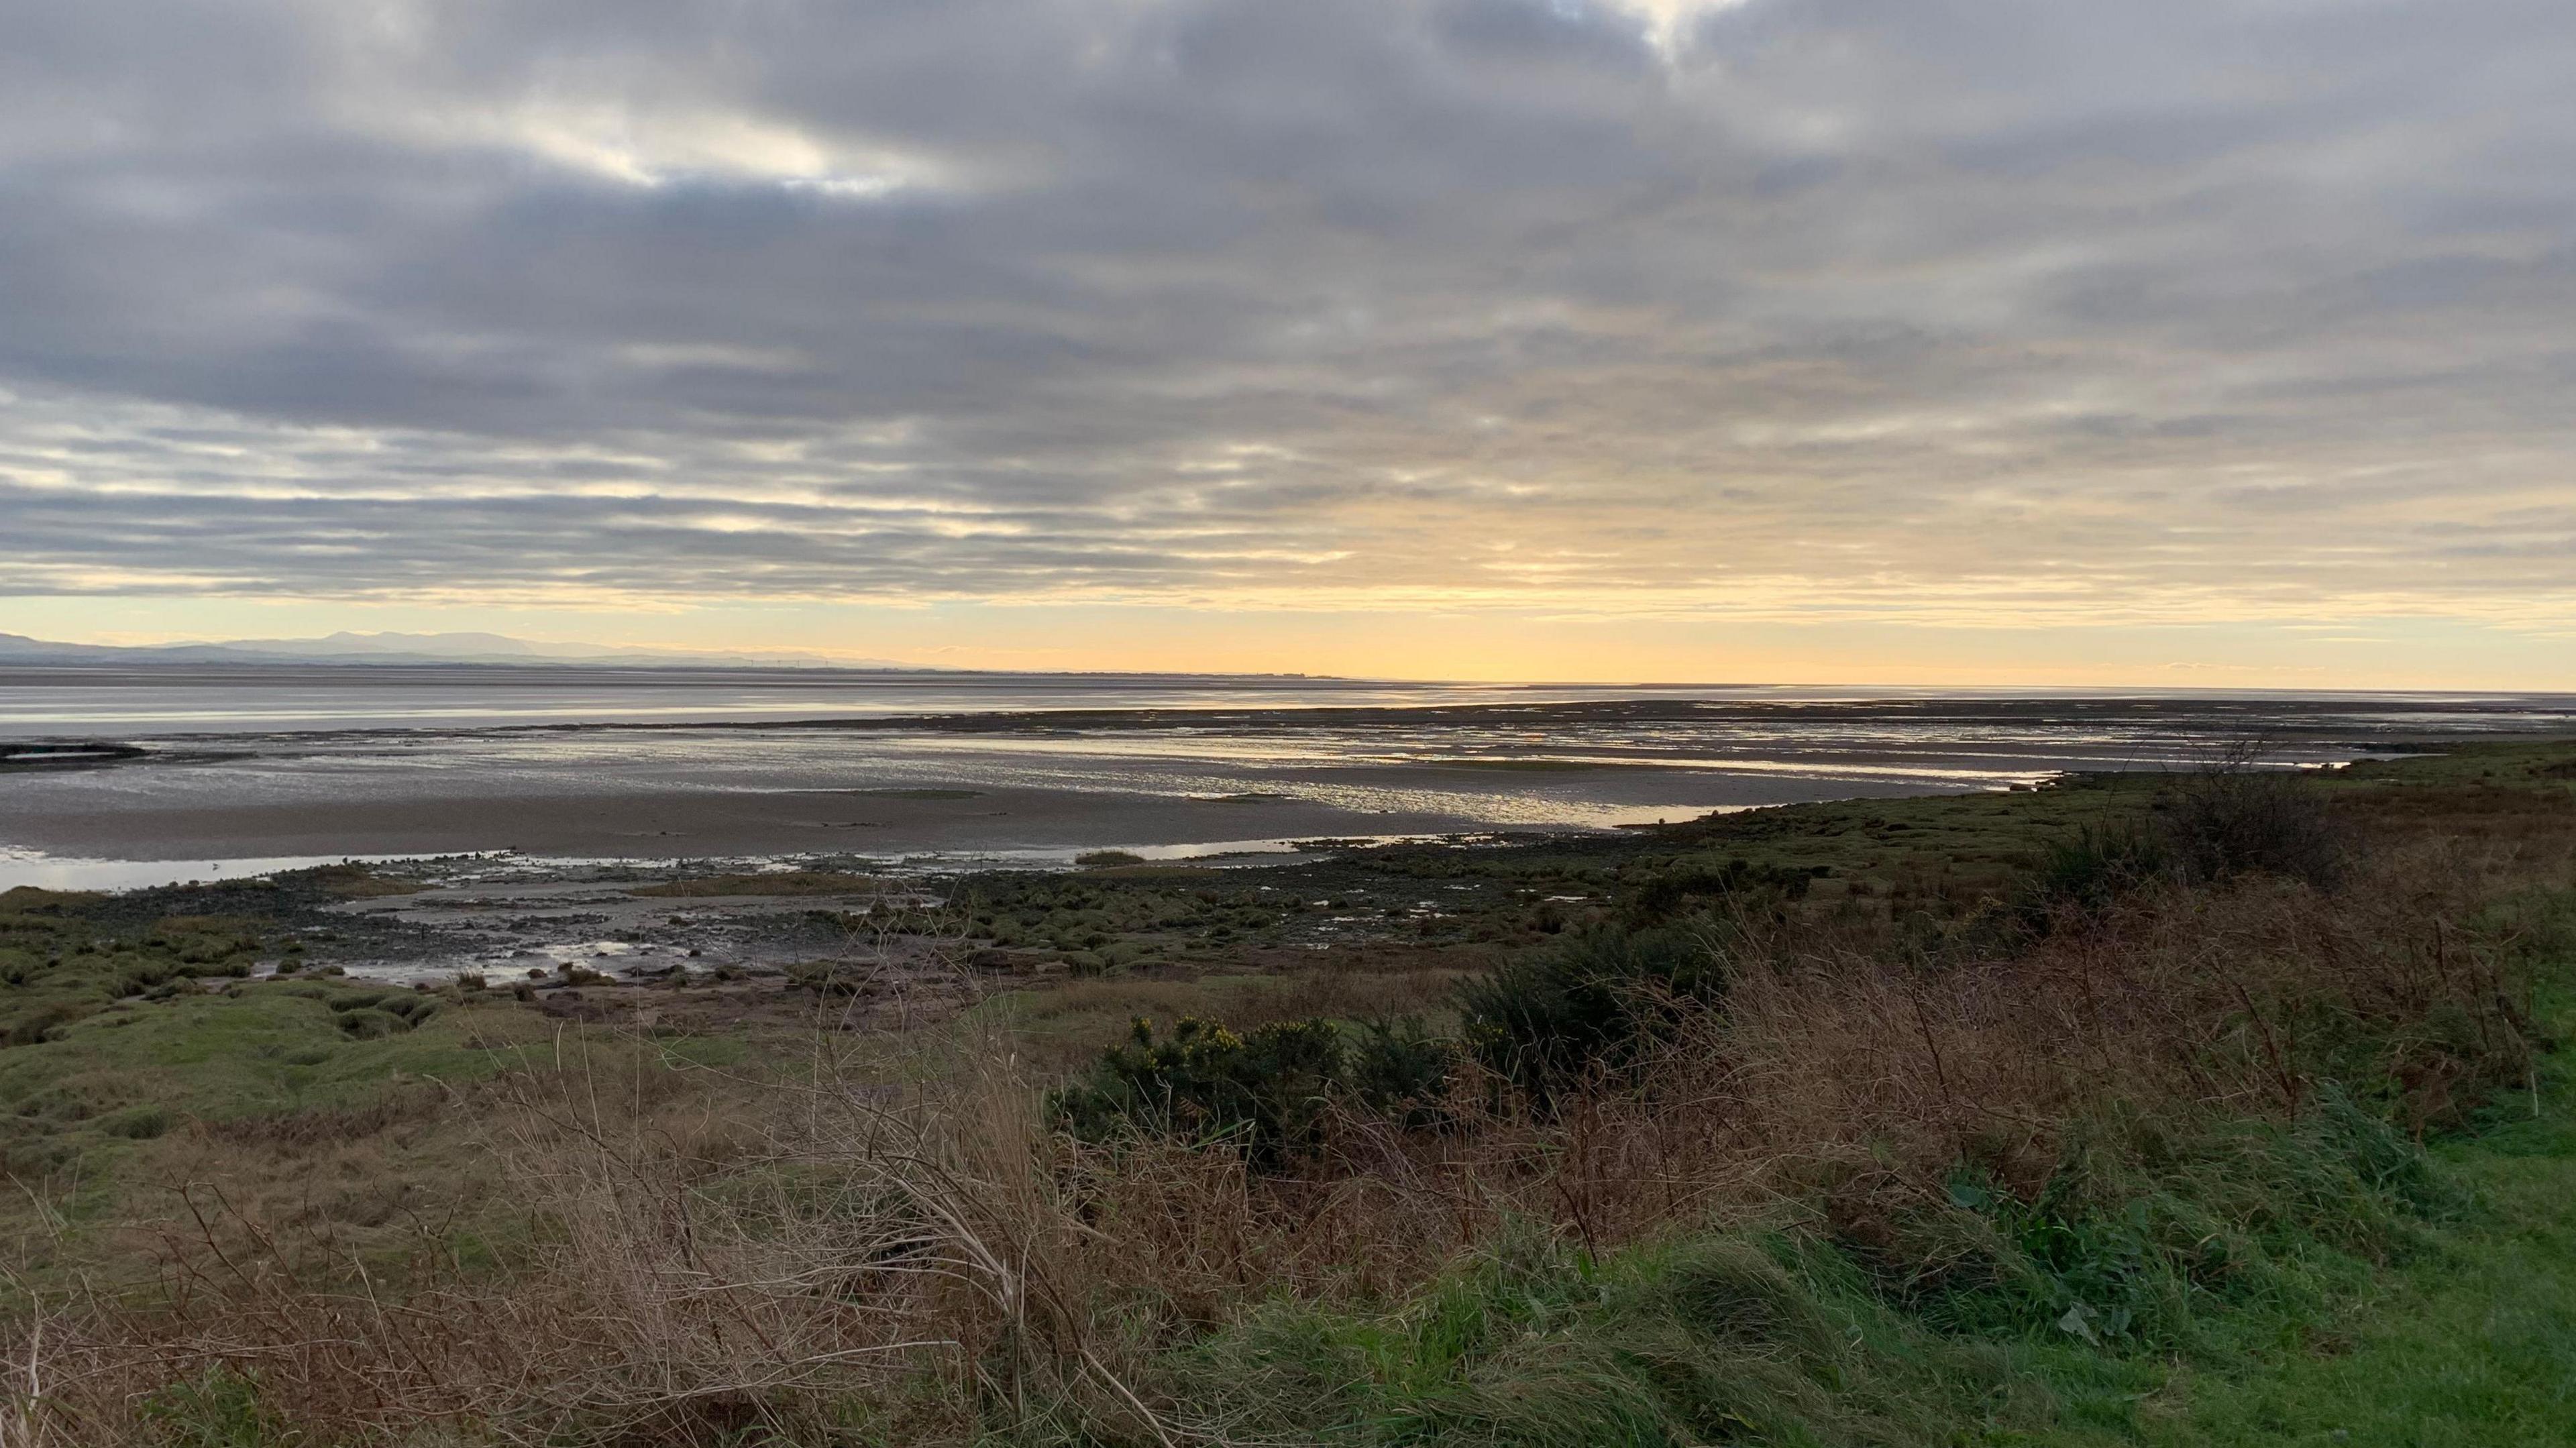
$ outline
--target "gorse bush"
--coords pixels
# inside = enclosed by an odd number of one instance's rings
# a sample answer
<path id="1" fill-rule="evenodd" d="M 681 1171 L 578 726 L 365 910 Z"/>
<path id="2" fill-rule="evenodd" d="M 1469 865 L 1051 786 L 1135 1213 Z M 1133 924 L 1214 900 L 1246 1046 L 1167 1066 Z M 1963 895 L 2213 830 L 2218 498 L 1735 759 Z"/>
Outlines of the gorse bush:
<path id="1" fill-rule="evenodd" d="M 1205 1141 L 1237 1142 L 1256 1160 L 1267 1164 L 1315 1142 L 1330 1098 L 1341 1088 L 1346 1057 L 1338 1032 L 1330 1022 L 1315 1020 L 1272 1023 L 1240 1035 L 1214 1023 L 1187 1016 L 1158 1038 L 1149 1019 L 1135 1020 L 1130 1043 L 1106 1051 L 1089 1081 L 1061 1089 L 1051 1099 L 1052 1118 L 1078 1135 L 1101 1139 L 1124 1129 L 1143 1129 Z"/>
<path id="2" fill-rule="evenodd" d="M 1349 1052 L 1347 1084 L 1350 1097 L 1365 1111 L 1407 1127 L 1424 1128 L 1445 1124 L 1450 1118 L 1447 1104 L 1462 1057 L 1458 1042 L 1433 1035 L 1418 1017 L 1363 1022 Z"/>
<path id="3" fill-rule="evenodd" d="M 1148 1019 L 1134 1021 L 1129 1042 L 1106 1050 L 1086 1080 L 1058 1090 L 1049 1097 L 1049 1119 L 1077 1136 L 1100 1141 L 1127 1132 L 1237 1143 L 1259 1164 L 1270 1167 L 1318 1142 L 1329 1111 L 1348 1108 L 1413 1128 L 1441 1123 L 1460 1054 L 1455 1042 L 1432 1035 L 1418 1018 L 1365 1022 L 1350 1033 L 1322 1018 L 1273 1023 L 1241 1033 L 1202 1019 L 1185 1017 L 1159 1037 Z"/>
<path id="4" fill-rule="evenodd" d="M 1633 1069 L 1681 1023 L 1720 1004 L 1725 991 L 1725 963 L 1706 928 L 1685 923 L 1631 928 L 1607 922 L 1567 935 L 1460 984 L 1461 1041 L 1433 1038 L 1418 1020 L 1362 1025 L 1355 1046 L 1327 1021 L 1277 1023 L 1240 1035 L 1211 1022 L 1186 1017 L 1161 1039 L 1140 1018 L 1130 1042 L 1106 1051 L 1089 1080 L 1054 1093 L 1053 1117 L 1078 1134 L 1100 1136 L 1122 1128 L 1243 1141 L 1265 1164 L 1314 1141 L 1327 1102 L 1340 1101 L 1413 1127 L 1438 1123 L 1458 1066 L 1470 1060 L 1546 1108 L 1561 1094 Z"/>
<path id="5" fill-rule="evenodd" d="M 1631 930 L 1604 924 L 1570 935 L 1461 984 L 1458 996 L 1466 1044 L 1484 1066 L 1514 1083 L 1542 1104 L 1596 1075 L 1627 1070 L 1679 1020 L 1717 1005 L 1725 993 L 1726 974 L 1721 956 L 1706 931 L 1682 924 Z"/>

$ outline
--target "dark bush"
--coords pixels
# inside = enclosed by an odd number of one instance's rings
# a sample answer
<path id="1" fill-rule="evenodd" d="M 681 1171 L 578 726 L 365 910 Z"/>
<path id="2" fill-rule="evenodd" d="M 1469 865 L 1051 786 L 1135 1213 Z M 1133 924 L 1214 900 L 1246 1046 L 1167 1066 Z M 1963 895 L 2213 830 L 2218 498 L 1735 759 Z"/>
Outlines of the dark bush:
<path id="1" fill-rule="evenodd" d="M 2017 902 L 2027 924 L 2041 929 L 2063 909 L 2098 911 L 2123 894 L 2171 870 L 2173 855 L 2158 834 L 2133 824 L 2084 824 L 2075 834 L 2051 844 Z"/>
<path id="2" fill-rule="evenodd" d="M 1542 1104 L 1596 1072 L 1624 1070 L 1684 1015 L 1715 1006 L 1723 996 L 1725 975 L 1720 957 L 1705 935 L 1683 926 L 1661 926 L 1635 930 L 1600 925 L 1565 937 L 1462 984 L 1458 995 L 1468 1046 L 1485 1065 L 1530 1091 Z"/>
<path id="3" fill-rule="evenodd" d="M 2316 782 L 2302 772 L 2261 767 L 2246 749 L 2240 749 L 2164 790 L 2158 802 L 2160 840 L 2179 868 L 2205 882 L 2252 871 L 2270 872 L 2326 888 L 2342 875 L 2348 851 L 2344 835 Z"/>
<path id="4" fill-rule="evenodd" d="M 1240 1035 L 1210 1021 L 1184 1018 L 1158 1040 L 1149 1021 L 1136 1021 L 1131 1042 L 1106 1050 L 1088 1080 L 1053 1093 L 1048 1108 L 1056 1126 L 1098 1141 L 1132 1130 L 1199 1140 L 1230 1140 L 1245 1145 L 1258 1165 L 1272 1166 L 1318 1141 L 1326 1111 L 1337 1102 L 1415 1129 L 1446 1124 L 1446 1101 L 1462 1054 L 1456 1042 L 1432 1035 L 1417 1017 L 1364 1022 L 1347 1041 L 1343 1029 L 1322 1018 L 1276 1023 Z"/>
<path id="5" fill-rule="evenodd" d="M 1198 1018 L 1181 1018 L 1168 1035 L 1157 1040 L 1150 1021 L 1138 1018 L 1130 1043 L 1105 1052 L 1090 1081 L 1055 1092 L 1049 1106 L 1058 1124 L 1080 1136 L 1098 1140 L 1132 1129 L 1240 1143 L 1257 1163 L 1268 1165 L 1312 1145 L 1319 1135 L 1326 1106 L 1339 1087 L 1345 1066 L 1343 1046 L 1332 1023 L 1318 1019 L 1270 1024 L 1241 1035 Z"/>
<path id="6" fill-rule="evenodd" d="M 2026 925 L 2041 929 L 2063 909 L 2099 910 L 2120 896 L 2155 879 L 2176 877 L 2206 883 L 2249 872 L 2268 872 L 2327 888 L 2341 878 L 2350 852 L 2344 834 L 2317 783 L 2303 772 L 2262 766 L 2252 745 L 2236 745 L 2211 764 L 2171 783 L 2157 793 L 2151 824 L 2109 820 L 2084 826 L 2050 846 L 2015 901 Z"/>
<path id="7" fill-rule="evenodd" d="M 1351 1098 L 1366 1111 L 1415 1129 L 1443 1125 L 1449 1117 L 1445 1105 L 1460 1055 L 1456 1042 L 1431 1035 L 1419 1017 L 1364 1022 L 1349 1055 L 1347 1086 Z"/>

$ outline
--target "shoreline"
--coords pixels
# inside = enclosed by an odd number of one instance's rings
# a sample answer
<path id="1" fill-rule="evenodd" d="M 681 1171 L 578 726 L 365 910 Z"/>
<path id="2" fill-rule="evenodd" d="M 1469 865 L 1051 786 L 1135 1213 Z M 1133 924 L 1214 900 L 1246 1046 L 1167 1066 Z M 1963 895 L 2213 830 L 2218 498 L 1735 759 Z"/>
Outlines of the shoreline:
<path id="1" fill-rule="evenodd" d="M 2460 719 L 2493 720 L 2492 729 L 2451 727 L 2460 734 L 2517 733 L 2576 725 L 2576 693 L 2372 693 L 2279 695 L 1978 693 L 1791 698 L 1659 697 L 1399 704 L 1156 705 L 814 714 L 785 718 L 711 714 L 693 718 L 520 718 L 495 722 L 340 723 L 314 718 L 312 727 L 246 722 L 243 727 L 157 727 L 105 728 L 105 717 L 45 734 L 9 726 L 12 748 L 135 748 L 133 740 L 238 745 L 257 740 L 325 743 L 374 739 L 435 739 L 631 733 L 819 733 L 1042 734 L 1085 731 L 1142 732 L 1219 728 L 1271 731 L 1508 725 L 1558 728 L 1623 724 L 1772 724 L 1937 723 L 2078 727 L 2240 724 L 2250 731 L 2290 729 L 2322 741 L 2398 739 Z M 151 763 L 148 751 L 105 763 Z M 2363 720 L 2384 712 L 2417 718 Z"/>

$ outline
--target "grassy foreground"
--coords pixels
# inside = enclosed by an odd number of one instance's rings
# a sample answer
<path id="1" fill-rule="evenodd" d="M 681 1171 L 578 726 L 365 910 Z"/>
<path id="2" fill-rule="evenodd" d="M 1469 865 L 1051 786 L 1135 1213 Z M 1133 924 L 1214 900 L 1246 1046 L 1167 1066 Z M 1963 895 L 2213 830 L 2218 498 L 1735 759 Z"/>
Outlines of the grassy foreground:
<path id="1" fill-rule="evenodd" d="M 990 1445 L 2495 1444 L 2576 1441 L 2576 1094 L 2557 1044 L 2576 1024 L 2576 744 L 2503 740 L 2303 781 L 2242 773 L 1758 812 L 1606 840 L 1367 854 L 1319 870 L 1177 875 L 1109 863 L 1078 876 L 969 882 L 949 918 L 900 921 L 969 955 L 1056 943 L 1072 973 L 994 978 L 974 1007 L 898 1034 L 854 1021 L 830 971 L 786 984 L 811 996 L 808 1029 L 699 1033 L 646 1014 L 585 1021 L 495 991 L 382 992 L 328 979 L 246 980 L 243 963 L 279 953 L 282 915 L 20 892 L 0 901 L 4 1133 L 13 1183 L 0 1445 Z"/>
<path id="2" fill-rule="evenodd" d="M 2497 1120 L 2473 1137 L 2441 1143 L 2433 1152 L 2437 1171 L 2476 1203 L 2463 1221 L 2430 1229 L 2409 1256 L 2321 1315 L 2288 1324 L 2296 1336 L 2276 1348 L 2199 1370 L 2173 1372 L 2137 1415 L 2138 1439 L 2154 1444 L 2410 1444 L 2436 1448 L 2576 1442 L 2576 1100 L 2562 1071 L 2546 1082 L 2534 1116 L 2517 1100 L 2500 1103 Z"/>
<path id="3" fill-rule="evenodd" d="M 2104 1343 L 2094 1326 L 2042 1312 L 2013 1331 L 1960 1334 L 1949 1310 L 1906 1311 L 1831 1245 L 1792 1230 L 1692 1236 L 1599 1260 L 1531 1239 L 1479 1260 L 1389 1314 L 1341 1317 L 1278 1304 L 1198 1351 L 1202 1400 L 1255 1399 L 1257 1420 L 1299 1442 L 1516 1444 L 1903 1443 L 2109 1448 L 2113 1445 L 2381 1445 L 2446 1448 L 2576 1442 L 2576 1092 L 2561 1069 L 2422 1156 L 2382 1139 L 2404 1182 L 2343 1181 L 2352 1195 L 2267 1235 L 2269 1282 L 2189 1304 L 2165 1329 Z M 2268 1166 L 2313 1169 L 2312 1142 L 2288 1145 Z M 2175 1201 L 2131 1200 L 2110 1235 Z M 2387 1235 L 2352 1230 L 2379 1195 Z"/>

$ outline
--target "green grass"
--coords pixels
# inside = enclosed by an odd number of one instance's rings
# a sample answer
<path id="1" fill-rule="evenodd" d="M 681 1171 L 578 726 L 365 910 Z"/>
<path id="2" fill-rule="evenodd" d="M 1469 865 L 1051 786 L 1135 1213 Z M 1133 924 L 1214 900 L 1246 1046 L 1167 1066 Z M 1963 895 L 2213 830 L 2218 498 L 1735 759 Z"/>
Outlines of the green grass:
<path id="1" fill-rule="evenodd" d="M 2281 1417 L 2299 1421 L 2301 1393 L 2337 1394 L 2296 1380 L 2329 1320 L 2379 1321 L 2413 1284 L 2439 1285 L 2452 1306 L 2408 1320 L 2395 1337 L 2427 1349 L 2406 1380 L 2382 1382 L 2391 1415 L 2462 1396 L 2462 1417 L 2528 1428 L 2565 1423 L 2568 1368 L 2549 1363 L 2572 1329 L 2544 1310 L 2568 1289 L 2562 1260 L 2556 1296 L 2520 1312 L 2473 1396 L 2446 1383 L 2440 1345 L 2488 1284 L 2440 1274 L 2454 1239 L 2495 1274 L 2513 1271 L 2475 1236 L 2437 1237 L 2420 1224 L 2452 1202 L 2409 1147 L 2351 1111 L 2340 1125 L 2331 1110 L 2299 1131 L 2218 1132 L 2113 1202 L 2034 1212 L 1963 1189 L 1929 1227 L 1990 1244 L 1957 1288 L 1924 1298 L 1878 1277 L 1867 1257 L 1798 1218 L 1672 1239 L 1595 1258 L 1535 1229 L 1462 1265 L 1424 1292 L 1374 1310 L 1277 1301 L 1181 1355 L 1176 1396 L 1259 1435 L 1322 1444 L 1677 1448 L 1692 1443 L 2094 1445 L 2277 1441 Z M 2550 1203 L 2558 1235 L 2538 1250 L 2565 1252 L 2571 1210 Z M 2405 1267 L 2377 1271 L 2370 1260 L 2399 1248 Z M 2395 1368 L 2351 1362 L 2347 1370 L 2396 1379 Z M 2422 1441 L 2553 1441 L 2496 1436 Z M 2410 1443 L 2406 1436 L 2315 1440 Z"/>
<path id="2" fill-rule="evenodd" d="M 2576 1113 L 2563 1080 L 2534 1120 L 2528 1116 L 2435 1151 L 2443 1173 L 2476 1193 L 2481 1208 L 2463 1225 L 2436 1228 L 2404 1263 L 2380 1275 L 2367 1295 L 2304 1330 L 2286 1347 L 2208 1370 L 2177 1372 L 2157 1396 L 2141 1405 L 2135 1441 L 2158 1445 L 2418 1445 L 2422 1448 L 2510 1448 L 2547 1443 L 2576 1443 Z M 2529 1098 L 2505 1103 L 2528 1112 Z"/>
<path id="3" fill-rule="evenodd" d="M 1383 1313 L 1350 1313 L 1279 1302 L 1189 1354 L 1182 1396 L 1246 1424 L 1248 1437 L 1322 1444 L 1665 1448 L 1694 1443 L 1863 1444 L 1929 1442 L 1989 1401 L 2018 1413 L 2002 1354 L 1913 1331 L 1879 1302 L 1850 1263 L 1806 1238 L 1771 1231 L 1712 1236 L 1594 1258 L 1534 1229 L 1464 1265 L 1409 1302 Z"/>
<path id="4" fill-rule="evenodd" d="M 1356 1314 L 1278 1302 L 1190 1353 L 1183 1394 L 1261 1434 L 1310 1443 L 1616 1448 L 1730 1442 L 1794 1445 L 1973 1443 L 2078 1448 L 2118 1445 L 2517 1445 L 2576 1442 L 2576 1119 L 2560 1103 L 2545 1119 L 2439 1152 L 2444 1175 L 2475 1188 L 2483 1199 L 2469 1224 L 2419 1229 L 2401 1264 L 2377 1269 L 2313 1248 L 2305 1272 L 2341 1290 L 2341 1300 L 2205 1304 L 2190 1345 L 2103 1351 L 2067 1339 L 1938 1333 L 1890 1303 L 1844 1257 L 1814 1237 L 1769 1232 L 1700 1238 L 1595 1260 L 1541 1237 L 1478 1259 L 1392 1311 Z"/>
<path id="5" fill-rule="evenodd" d="M 2408 1250 L 2316 1311 L 2274 1313 L 2236 1324 L 2233 1349 L 2192 1365 L 2141 1365 L 2126 1408 L 2114 1412 L 2098 1392 L 2092 1406 L 2113 1431 L 2054 1435 L 2034 1440 L 2050 1444 L 2243 1445 L 2403 1445 L 2407 1448 L 2510 1448 L 2539 1443 L 2576 1443 L 2576 1061 L 2562 1048 L 2526 1092 L 2507 1093 L 2481 1112 L 2476 1129 L 2433 1144 L 2430 1165 L 2470 1206 L 2411 1232 Z M 2562 993 L 2543 1008 L 2544 1022 L 2561 1042 L 2576 1036 L 2576 1002 L 2563 994 L 2572 961 L 2556 970 Z M 2576 912 L 2576 891 L 2505 903 L 2527 924 Z M 2451 768 L 2473 778 L 2491 766 L 2472 755 Z"/>
<path id="6" fill-rule="evenodd" d="M 216 1123 L 367 1106 L 405 1083 L 460 1083 L 490 1076 L 502 1062 L 474 1039 L 476 1009 L 447 1006 L 415 1026 L 394 1011 L 333 1011 L 324 991 L 360 997 L 386 993 L 318 983 L 245 984 L 230 991 L 113 1007 L 62 1028 L 54 1040 L 0 1051 L 0 1147 L 8 1172 L 31 1191 L 56 1183 L 67 1195 L 54 1205 L 78 1217 L 115 1208 L 122 1171 L 144 1144 L 177 1130 L 191 1119 Z M 496 1024 L 516 1018 L 502 1007 L 486 1007 Z"/>

